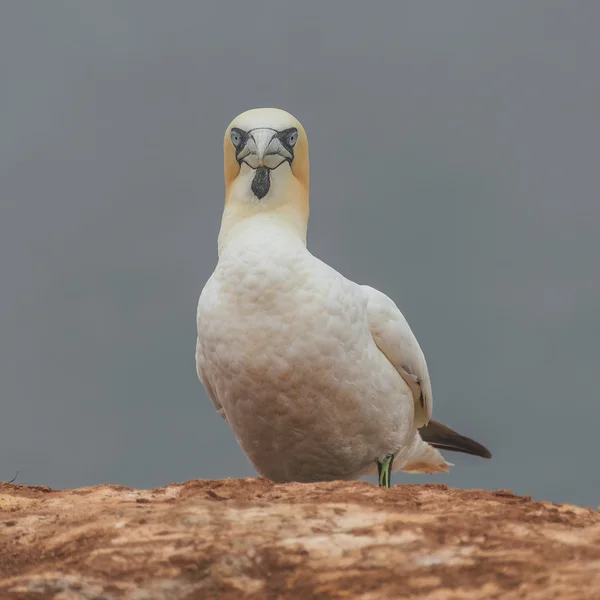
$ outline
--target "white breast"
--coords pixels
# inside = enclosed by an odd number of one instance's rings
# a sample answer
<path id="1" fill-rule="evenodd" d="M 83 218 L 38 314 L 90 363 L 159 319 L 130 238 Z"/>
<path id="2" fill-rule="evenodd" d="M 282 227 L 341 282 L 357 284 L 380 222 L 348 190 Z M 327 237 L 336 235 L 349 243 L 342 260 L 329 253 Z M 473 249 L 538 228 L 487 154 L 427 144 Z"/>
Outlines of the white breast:
<path id="1" fill-rule="evenodd" d="M 304 481 L 356 477 L 378 458 L 406 447 L 414 433 L 412 394 L 403 379 L 375 345 L 366 315 L 366 301 L 359 287 L 310 254 L 299 240 L 292 237 L 274 221 L 266 219 L 242 231 L 223 250 L 217 267 L 201 294 L 197 317 L 199 343 L 197 357 L 199 374 L 220 405 L 239 442 L 259 473 L 276 481 Z"/>

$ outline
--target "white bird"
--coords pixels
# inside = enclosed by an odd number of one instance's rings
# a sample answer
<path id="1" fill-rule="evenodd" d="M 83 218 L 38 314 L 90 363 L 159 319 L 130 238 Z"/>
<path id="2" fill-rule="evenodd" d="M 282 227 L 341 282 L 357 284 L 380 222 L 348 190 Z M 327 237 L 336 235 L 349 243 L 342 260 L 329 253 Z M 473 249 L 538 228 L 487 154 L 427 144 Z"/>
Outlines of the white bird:
<path id="1" fill-rule="evenodd" d="M 280 109 L 253 109 L 239 115 L 227 128 L 224 143 L 225 205 L 218 242 L 218 263 L 200 295 L 197 313 L 196 371 L 218 413 L 228 422 L 244 452 L 261 475 L 276 482 L 305 482 L 355 478 L 378 473 L 380 486 L 389 487 L 391 469 L 413 472 L 440 472 L 450 467 L 437 448 L 460 451 L 490 458 L 488 449 L 431 419 L 433 395 L 425 357 L 403 314 L 389 297 L 370 287 L 352 282 L 307 251 L 306 235 L 309 212 L 309 163 L 307 134 L 298 120 Z"/>

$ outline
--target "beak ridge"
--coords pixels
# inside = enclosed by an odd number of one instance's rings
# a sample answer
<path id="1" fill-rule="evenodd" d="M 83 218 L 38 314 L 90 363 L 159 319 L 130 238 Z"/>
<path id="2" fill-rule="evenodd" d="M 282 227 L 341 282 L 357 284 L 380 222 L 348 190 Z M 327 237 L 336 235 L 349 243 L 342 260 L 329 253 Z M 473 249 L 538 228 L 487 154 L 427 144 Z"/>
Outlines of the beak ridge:
<path id="1" fill-rule="evenodd" d="M 284 162 L 293 158 L 289 152 L 281 143 L 277 136 L 277 133 L 271 129 L 261 128 L 250 132 L 246 145 L 238 154 L 237 158 L 239 162 L 246 162 L 251 168 L 266 167 L 270 169 L 274 169 Z"/>

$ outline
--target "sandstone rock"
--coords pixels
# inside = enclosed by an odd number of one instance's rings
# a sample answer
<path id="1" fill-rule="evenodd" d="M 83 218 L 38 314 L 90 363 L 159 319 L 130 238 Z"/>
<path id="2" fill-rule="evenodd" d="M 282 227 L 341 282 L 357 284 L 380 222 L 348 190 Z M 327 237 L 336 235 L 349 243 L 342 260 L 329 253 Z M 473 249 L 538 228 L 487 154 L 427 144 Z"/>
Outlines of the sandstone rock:
<path id="1" fill-rule="evenodd" d="M 261 479 L 211 481 L 192 481 L 153 490 L 138 490 L 108 485 L 55 492 L 46 487 L 0 484 L 0 599 L 111 600 L 274 599 L 344 599 L 427 598 L 431 600 L 478 599 L 600 599 L 600 514 L 590 509 L 539 502 L 501 490 L 496 492 L 451 490 L 439 485 L 401 485 L 387 491 L 362 482 L 276 485 Z"/>

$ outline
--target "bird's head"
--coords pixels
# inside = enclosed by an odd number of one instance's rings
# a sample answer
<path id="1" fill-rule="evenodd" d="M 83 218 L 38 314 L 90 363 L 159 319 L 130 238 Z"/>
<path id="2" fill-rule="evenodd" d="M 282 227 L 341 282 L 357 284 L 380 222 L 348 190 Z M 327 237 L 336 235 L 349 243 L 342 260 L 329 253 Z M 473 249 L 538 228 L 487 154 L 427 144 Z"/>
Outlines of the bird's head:
<path id="1" fill-rule="evenodd" d="M 224 140 L 224 170 L 227 205 L 254 206 L 255 210 L 277 209 L 291 203 L 304 205 L 308 212 L 309 166 L 307 137 L 303 127 L 299 121 L 290 114 L 280 109 L 262 108 L 247 111 L 236 117 L 227 128 Z"/>

